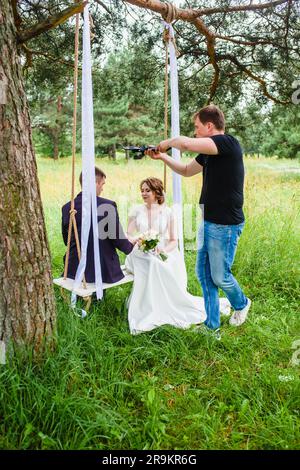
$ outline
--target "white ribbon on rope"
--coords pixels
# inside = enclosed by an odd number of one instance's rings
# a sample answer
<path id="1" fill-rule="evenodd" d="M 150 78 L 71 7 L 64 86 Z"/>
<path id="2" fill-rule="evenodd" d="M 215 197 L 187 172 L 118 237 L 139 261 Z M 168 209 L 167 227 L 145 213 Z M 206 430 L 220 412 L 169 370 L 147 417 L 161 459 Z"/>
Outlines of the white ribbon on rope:
<path id="1" fill-rule="evenodd" d="M 87 250 L 90 229 L 92 224 L 94 248 L 95 282 L 97 299 L 103 298 L 103 291 L 99 247 L 99 240 L 98 230 L 95 175 L 95 159 L 94 136 L 93 102 L 92 79 L 91 47 L 90 36 L 90 28 L 89 9 L 87 4 L 84 9 L 83 50 L 82 77 L 82 218 L 81 241 L 81 257 L 77 271 L 74 284 L 74 288 L 79 288 L 83 279 L 86 266 Z"/>
<path id="2" fill-rule="evenodd" d="M 171 102 L 171 136 L 172 138 L 180 136 L 179 102 L 178 77 L 177 59 L 175 47 L 173 42 L 174 36 L 174 31 L 172 25 L 164 21 L 163 22 L 164 28 L 169 30 L 169 37 L 170 35 L 169 45 L 170 67 L 169 66 L 170 74 Z M 182 213 L 183 215 L 182 199 L 181 176 L 174 172 L 172 172 L 173 188 L 173 205 L 176 218 L 180 251 L 183 257 L 184 255 L 183 221 Z M 181 157 L 179 149 L 172 148 L 172 156 L 175 160 L 180 161 Z"/>

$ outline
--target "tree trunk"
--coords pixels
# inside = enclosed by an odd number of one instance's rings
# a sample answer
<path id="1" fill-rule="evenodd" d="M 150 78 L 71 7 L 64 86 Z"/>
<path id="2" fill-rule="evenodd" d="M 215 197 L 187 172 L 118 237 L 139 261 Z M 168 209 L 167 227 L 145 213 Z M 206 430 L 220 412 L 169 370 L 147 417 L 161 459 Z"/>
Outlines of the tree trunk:
<path id="1" fill-rule="evenodd" d="M 53 131 L 52 136 L 53 134 L 53 156 L 54 160 L 58 160 L 59 152 L 59 138 L 60 130 L 57 126 Z"/>
<path id="2" fill-rule="evenodd" d="M 50 258 L 40 194 L 35 157 L 32 144 L 31 131 L 27 100 L 24 91 L 22 73 L 16 45 L 16 32 L 10 0 L 2 0 L 0 4 L 0 131 L 0 287 L 0 346 L 6 345 L 11 341 L 19 345 L 33 345 L 35 352 L 40 351 L 44 341 L 52 338 L 56 318 L 50 262 Z"/>
<path id="3" fill-rule="evenodd" d="M 113 159 L 116 160 L 116 144 L 114 144 L 116 143 L 112 144 L 111 152 L 112 156 Z"/>
<path id="4" fill-rule="evenodd" d="M 60 117 L 62 110 L 62 100 L 61 96 L 58 96 L 57 103 L 57 112 L 56 125 L 53 131 L 53 156 L 54 160 L 58 160 L 59 154 L 59 147 L 60 127 Z"/>

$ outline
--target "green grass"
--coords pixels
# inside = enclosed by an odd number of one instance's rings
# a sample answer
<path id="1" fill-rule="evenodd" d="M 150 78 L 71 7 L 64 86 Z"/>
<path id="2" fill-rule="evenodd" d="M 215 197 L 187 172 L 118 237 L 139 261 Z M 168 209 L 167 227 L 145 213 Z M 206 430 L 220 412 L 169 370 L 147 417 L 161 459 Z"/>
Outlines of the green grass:
<path id="1" fill-rule="evenodd" d="M 299 304 L 299 182 L 298 174 L 287 174 L 261 166 L 263 159 L 246 160 L 247 171 L 245 208 L 247 223 L 240 241 L 233 272 L 253 302 L 248 321 L 238 329 L 230 327 L 227 319 L 223 320 L 221 343 L 211 337 L 166 326 L 136 337 L 129 334 L 124 302 L 130 291 L 130 285 L 110 289 L 104 302 L 92 305 L 89 317 L 83 320 L 75 316 L 62 301 L 57 290 L 58 333 L 56 350 L 47 353 L 41 362 L 34 362 L 29 353 L 21 352 L 0 369 L 0 448 L 5 449 L 300 449 L 299 365 L 292 364 L 292 343 L 300 337 Z M 60 234 L 60 207 L 69 197 L 70 160 L 53 161 L 40 158 L 38 166 L 48 234 L 52 255 L 54 276 L 61 273 L 64 248 Z M 147 175 L 162 176 L 162 167 L 158 162 L 142 161 L 125 163 L 102 160 L 98 162 L 108 175 L 104 196 L 116 200 L 122 207 L 122 197 L 128 191 L 132 202 L 138 202 L 138 182 Z M 183 182 L 184 201 L 196 205 L 201 184 L 201 176 Z M 199 295 L 201 290 L 194 273 L 195 251 L 188 250 L 186 256 L 190 292 Z M 122 216 L 125 221 L 125 205 Z"/>

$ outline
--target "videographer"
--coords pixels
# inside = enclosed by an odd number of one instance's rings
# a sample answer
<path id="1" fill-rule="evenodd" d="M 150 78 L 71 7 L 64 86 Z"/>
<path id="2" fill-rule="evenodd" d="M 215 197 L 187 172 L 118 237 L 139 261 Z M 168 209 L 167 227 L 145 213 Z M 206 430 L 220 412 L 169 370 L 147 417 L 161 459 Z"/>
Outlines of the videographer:
<path id="1" fill-rule="evenodd" d="M 202 288 L 207 316 L 205 323 L 209 329 L 218 330 L 220 326 L 220 316 L 218 288 L 222 289 L 229 300 L 234 311 L 229 321 L 231 325 L 240 326 L 246 319 L 251 302 L 245 295 L 231 271 L 239 238 L 242 232 L 245 222 L 243 211 L 243 200 L 244 170 L 242 150 L 238 141 L 235 137 L 225 133 L 225 120 L 223 112 L 216 105 L 210 105 L 201 109 L 194 116 L 195 138 L 182 136 L 165 140 L 158 145 L 155 150 L 147 150 L 145 153 L 155 160 L 164 161 L 173 171 L 188 178 L 203 171 L 203 184 L 199 203 L 204 206 L 204 223 L 199 227 L 198 248 L 196 267 L 196 273 Z M 198 153 L 195 159 L 187 164 L 177 161 L 165 153 L 171 146 L 182 151 L 188 151 Z"/>

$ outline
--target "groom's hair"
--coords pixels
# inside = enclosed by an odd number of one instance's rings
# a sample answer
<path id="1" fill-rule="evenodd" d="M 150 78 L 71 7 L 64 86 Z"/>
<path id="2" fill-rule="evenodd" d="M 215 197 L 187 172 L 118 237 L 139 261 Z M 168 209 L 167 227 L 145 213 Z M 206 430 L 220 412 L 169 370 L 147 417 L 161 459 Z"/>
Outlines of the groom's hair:
<path id="1" fill-rule="evenodd" d="M 193 117 L 194 121 L 198 117 L 200 121 L 203 125 L 207 124 L 209 122 L 213 123 L 216 129 L 221 131 L 225 130 L 225 118 L 223 113 L 219 107 L 213 104 L 208 105 L 202 108 L 196 113 L 195 113 Z"/>
<path id="2" fill-rule="evenodd" d="M 140 183 L 140 190 L 145 182 L 149 188 L 155 193 L 156 198 L 159 205 L 163 204 L 165 200 L 165 196 L 164 192 L 163 183 L 159 178 L 154 177 L 150 177 L 145 179 Z"/>
<path id="3" fill-rule="evenodd" d="M 106 174 L 99 168 L 95 166 L 95 175 L 96 179 L 99 178 L 106 178 Z M 82 173 L 81 171 L 79 178 L 80 185 L 82 186 Z"/>

